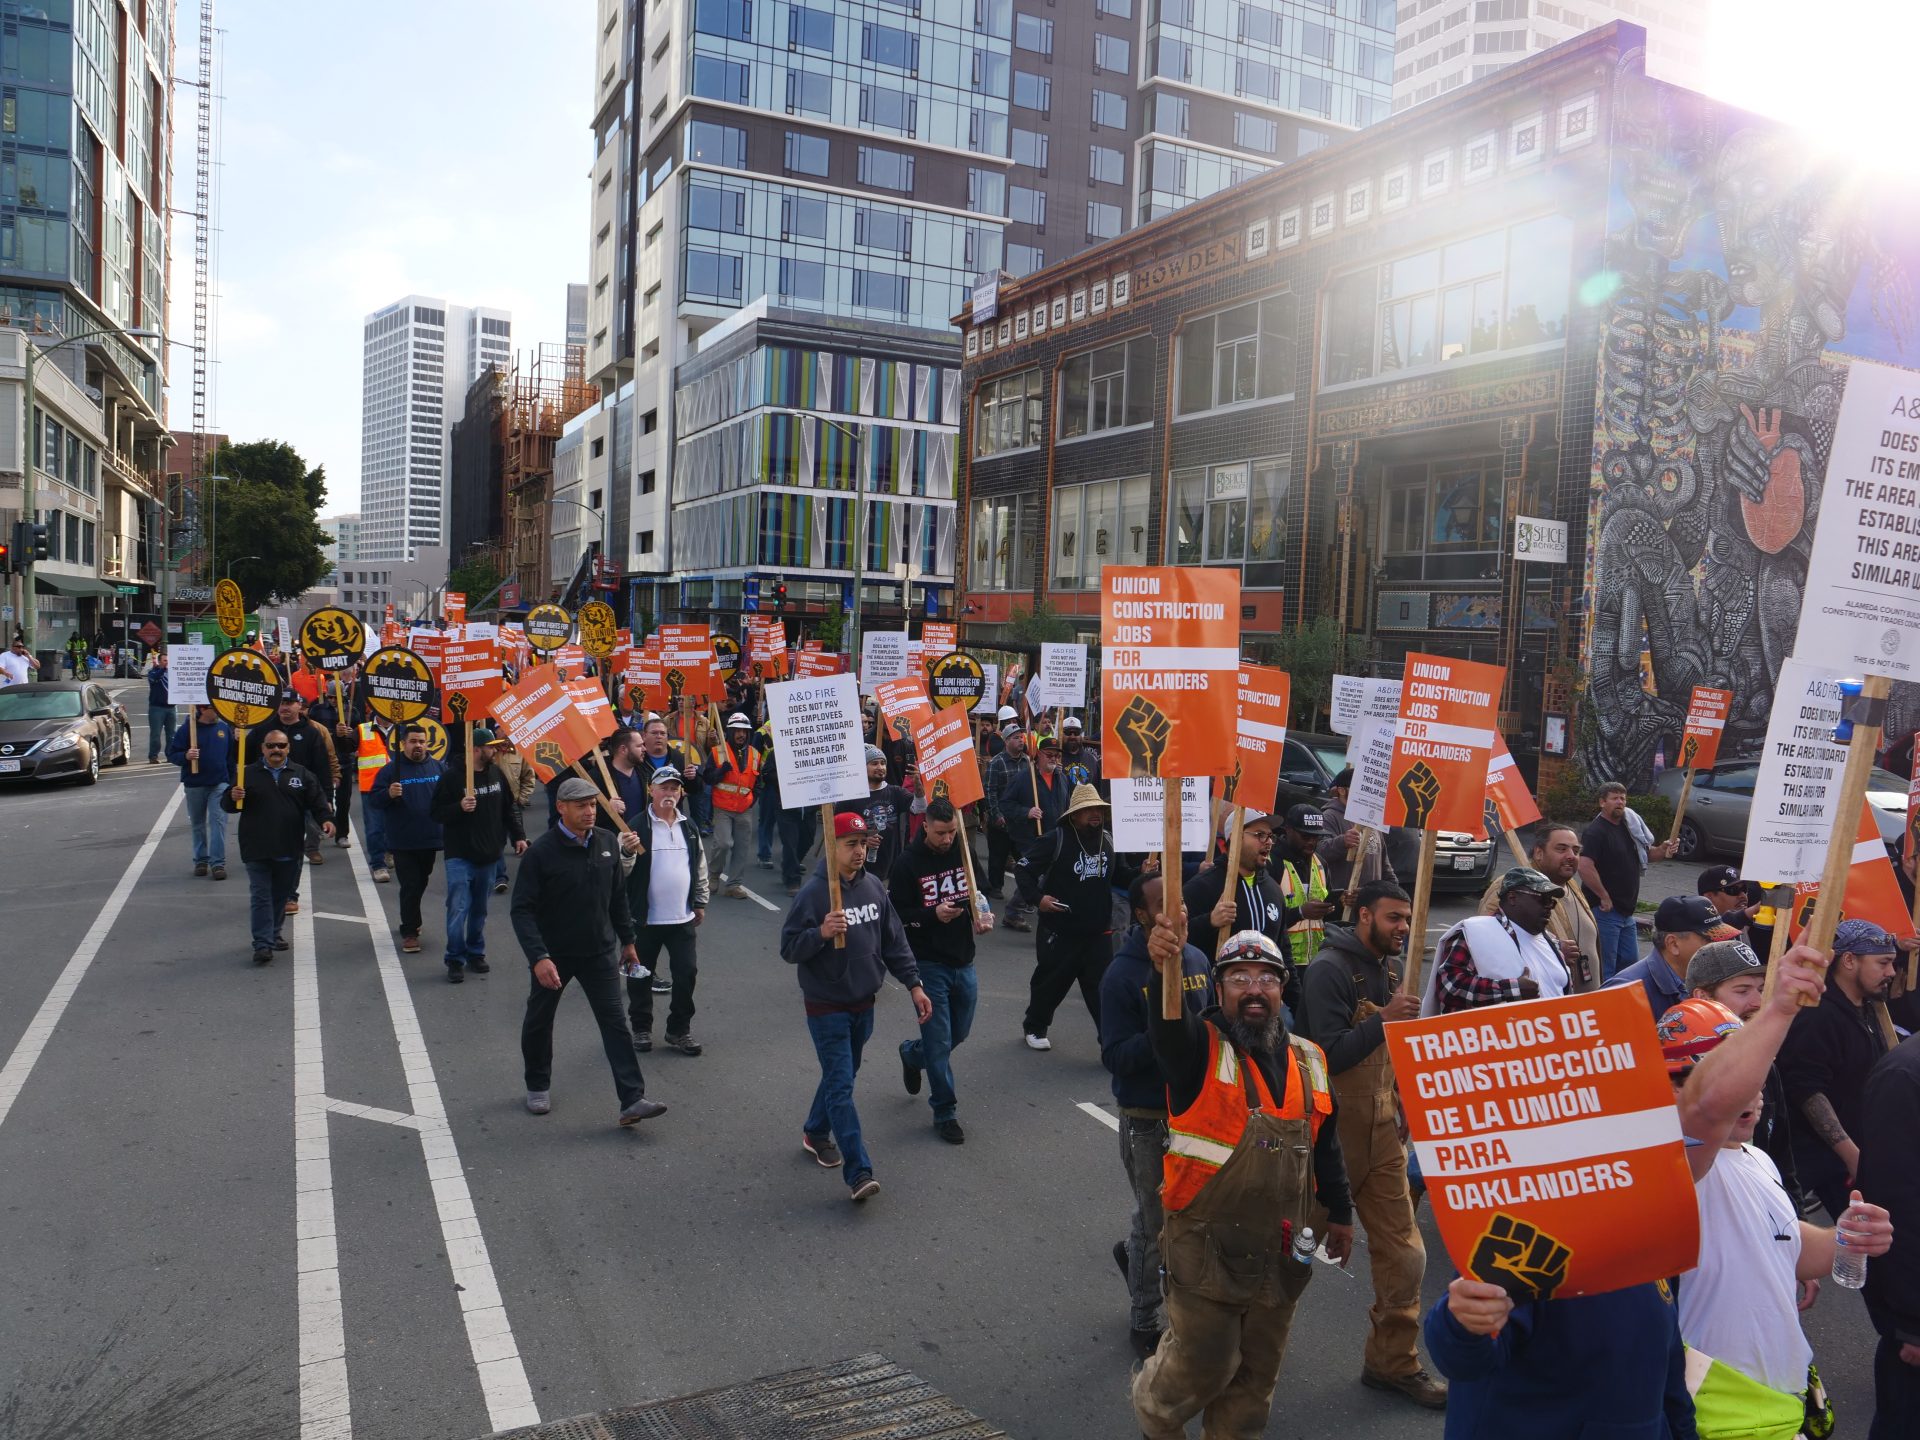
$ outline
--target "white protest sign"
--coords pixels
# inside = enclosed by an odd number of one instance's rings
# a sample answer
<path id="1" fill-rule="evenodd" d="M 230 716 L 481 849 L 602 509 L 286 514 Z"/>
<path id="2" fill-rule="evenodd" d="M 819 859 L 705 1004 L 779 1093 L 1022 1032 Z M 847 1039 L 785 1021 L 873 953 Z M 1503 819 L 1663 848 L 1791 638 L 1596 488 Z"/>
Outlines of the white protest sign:
<path id="1" fill-rule="evenodd" d="M 1087 646 L 1075 643 L 1043 643 L 1041 647 L 1040 675 L 1044 705 L 1049 707 L 1084 708 L 1087 702 L 1086 692 L 1088 656 Z"/>
<path id="2" fill-rule="evenodd" d="M 879 683 L 903 678 L 909 674 L 909 637 L 907 632 L 868 631 L 863 633 L 859 687 L 862 694 L 871 695 Z"/>
<path id="3" fill-rule="evenodd" d="M 202 644 L 175 644 L 167 648 L 168 674 L 168 706 L 202 706 L 209 703 L 206 688 L 207 675 L 216 653 L 214 646 Z"/>
<path id="4" fill-rule="evenodd" d="M 276 618 L 276 634 L 278 647 L 282 653 L 291 653 L 291 636 L 290 623 L 287 616 L 282 615 Z"/>
<path id="5" fill-rule="evenodd" d="M 854 676 L 843 674 L 767 684 L 765 690 L 778 770 L 781 805 L 792 809 L 866 797 L 869 792 L 864 754 L 865 747 Z"/>
<path id="6" fill-rule="evenodd" d="M 1398 717 L 1363 719 L 1350 742 L 1349 753 L 1354 773 L 1345 810 L 1347 822 L 1385 833 L 1386 829 L 1385 810 Z"/>
<path id="7" fill-rule="evenodd" d="M 498 641 L 498 631 L 496 624 L 487 622 L 468 621 L 461 628 L 461 637 L 470 641 Z"/>
<path id="8" fill-rule="evenodd" d="M 1122 853 L 1147 853 L 1161 850 L 1164 838 L 1164 782 L 1157 778 L 1116 778 L 1112 783 L 1111 829 L 1115 851 Z M 1190 853 L 1206 853 L 1210 846 L 1210 780 L 1204 776 L 1181 779 L 1181 850 Z"/>
<path id="9" fill-rule="evenodd" d="M 1402 682 L 1398 679 L 1380 679 L 1335 675 L 1332 680 L 1330 726 L 1334 732 L 1353 737 L 1364 720 L 1398 718 Z M 1354 754 L 1350 745 L 1349 758 Z"/>
<path id="10" fill-rule="evenodd" d="M 1911 371 L 1856 360 L 1848 366 L 1845 393 L 1836 426 L 1808 562 L 1794 656 L 1846 667 L 1851 674 L 1874 673 L 1897 679 L 1920 680 L 1920 382 Z M 1789 447 L 1775 450 L 1772 466 L 1776 486 L 1787 468 L 1799 476 L 1801 453 Z M 1779 444 L 1776 420 L 1773 448 Z"/>
<path id="11" fill-rule="evenodd" d="M 1782 664 L 1750 808 L 1741 875 L 1766 883 L 1812 883 L 1820 880 L 1833 829 L 1833 804 L 1837 799 L 1848 748 L 1831 737 L 1842 715 L 1837 682 L 1849 672 L 1789 658 Z"/>
<path id="12" fill-rule="evenodd" d="M 996 715 L 999 707 L 999 666 L 994 663 L 984 663 L 982 667 L 984 672 L 984 686 L 980 700 L 972 707 L 974 713 L 981 713 L 991 716 Z"/>

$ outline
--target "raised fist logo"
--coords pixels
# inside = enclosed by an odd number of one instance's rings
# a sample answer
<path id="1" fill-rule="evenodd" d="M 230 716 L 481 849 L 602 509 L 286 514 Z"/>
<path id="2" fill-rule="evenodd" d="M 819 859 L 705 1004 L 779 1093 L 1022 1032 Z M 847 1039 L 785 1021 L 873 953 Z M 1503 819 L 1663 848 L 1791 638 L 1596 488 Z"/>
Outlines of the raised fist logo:
<path id="1" fill-rule="evenodd" d="M 1698 737 L 1688 735 L 1683 738 L 1680 752 L 1679 761 L 1680 768 L 1691 768 L 1695 757 L 1698 751 Z"/>
<path id="2" fill-rule="evenodd" d="M 950 793 L 948 783 L 943 778 L 934 782 L 932 788 L 932 798 L 939 799 L 949 798 Z"/>
<path id="3" fill-rule="evenodd" d="M 1230 805 L 1238 803 L 1237 799 L 1239 786 L 1243 775 L 1243 763 L 1237 759 L 1234 768 L 1225 785 L 1224 802 Z"/>
<path id="4" fill-rule="evenodd" d="M 1397 790 L 1406 807 L 1406 827 L 1424 830 L 1442 789 L 1439 779 L 1424 761 L 1416 761 L 1397 781 Z"/>
<path id="5" fill-rule="evenodd" d="M 677 708 L 686 682 L 686 675 L 680 668 L 676 667 L 667 671 L 664 678 L 669 691 L 671 708 Z"/>
<path id="6" fill-rule="evenodd" d="M 755 681 L 761 680 L 763 673 L 763 663 L 756 661 L 751 665 L 750 670 L 751 678 Z"/>
<path id="7" fill-rule="evenodd" d="M 1566 1278 L 1571 1252 L 1570 1248 L 1525 1221 L 1499 1211 L 1476 1242 L 1468 1267 L 1474 1278 L 1506 1289 L 1516 1302 L 1550 1298 Z"/>
<path id="8" fill-rule="evenodd" d="M 643 707 L 645 691 L 643 686 L 638 684 L 628 686 L 627 693 L 629 707 L 632 711 L 639 712 Z"/>
<path id="9" fill-rule="evenodd" d="M 456 723 L 464 723 L 469 707 L 469 701 L 466 693 L 457 691 L 449 694 L 446 700 L 446 707 L 449 717 Z"/>
<path id="10" fill-rule="evenodd" d="M 533 757 L 536 763 L 551 773 L 556 774 L 567 769 L 567 762 L 558 743 L 550 739 L 538 741 L 533 748 Z"/>
<path id="11" fill-rule="evenodd" d="M 1116 721 L 1116 732 L 1129 756 L 1129 773 L 1132 778 L 1151 778 L 1160 775 L 1160 766 L 1171 732 L 1171 722 L 1161 709 L 1143 696 L 1134 695 Z"/>
<path id="12" fill-rule="evenodd" d="M 897 739 L 903 742 L 909 741 L 911 737 L 911 725 L 909 720 L 905 715 L 893 719 L 891 725 Z"/>

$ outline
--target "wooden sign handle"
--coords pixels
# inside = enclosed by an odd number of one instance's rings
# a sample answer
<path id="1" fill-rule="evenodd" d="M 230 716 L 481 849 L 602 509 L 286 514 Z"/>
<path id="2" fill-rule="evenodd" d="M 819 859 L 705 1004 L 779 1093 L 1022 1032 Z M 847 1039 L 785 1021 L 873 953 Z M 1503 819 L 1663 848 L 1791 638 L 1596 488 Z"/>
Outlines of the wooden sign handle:
<path id="1" fill-rule="evenodd" d="M 1412 918 L 1408 941 L 1405 971 L 1401 988 L 1402 993 L 1417 996 L 1422 994 L 1421 974 L 1424 960 L 1427 920 L 1432 891 L 1433 869 L 1437 851 L 1438 829 L 1430 825 L 1421 831 L 1421 840 L 1412 906 Z"/>
<path id="2" fill-rule="evenodd" d="M 600 787 L 596 786 L 596 796 L 603 810 L 614 822 L 618 830 L 626 833 L 630 829 L 623 817 L 612 808 L 610 795 L 598 792 Z M 586 770 L 580 760 L 576 759 L 571 764 L 572 771 L 590 784 L 594 784 L 593 778 Z"/>
<path id="3" fill-rule="evenodd" d="M 1522 867 L 1531 868 L 1533 863 L 1522 844 L 1515 829 L 1507 828 L 1504 834 L 1510 850 L 1515 859 L 1516 864 Z"/>
<path id="4" fill-rule="evenodd" d="M 1678 840 L 1696 771 L 1690 766 L 1684 775 L 1682 787 L 1676 806 L 1668 840 L 1669 845 Z"/>
<path id="5" fill-rule="evenodd" d="M 828 882 L 831 909 L 837 911 L 843 908 L 841 883 L 837 863 L 836 841 L 834 834 L 834 811 L 831 803 L 822 803 L 820 807 L 821 822 L 823 829 L 823 851 Z M 846 944 L 845 934 L 838 934 L 833 939 L 833 949 L 844 949 Z"/>
<path id="6" fill-rule="evenodd" d="M 466 797 L 471 798 L 476 795 L 474 776 L 475 772 L 473 748 L 474 725 L 470 719 L 464 722 L 464 777 L 465 781 L 464 792 Z"/>
<path id="7" fill-rule="evenodd" d="M 197 707 L 190 705 L 188 718 L 190 749 L 198 750 L 197 725 Z M 192 773 L 199 774 L 199 762 L 197 757 L 190 762 Z"/>
<path id="8" fill-rule="evenodd" d="M 982 899 L 979 887 L 962 809 L 956 806 L 956 822 L 958 826 L 957 841 L 962 853 L 969 894 L 970 921 L 978 918 L 978 910 Z"/>
<path id="9" fill-rule="evenodd" d="M 1359 877 L 1370 855 L 1374 839 L 1374 833 L 1369 827 L 1360 827 L 1361 833 L 1359 841 L 1350 854 L 1351 865 L 1346 893 L 1350 898 L 1360 888 Z M 1352 923 L 1357 912 L 1355 905 L 1348 903 L 1343 908 L 1343 916 L 1347 923 Z"/>
<path id="10" fill-rule="evenodd" d="M 1181 846 L 1182 786 L 1178 777 L 1162 777 L 1164 795 L 1163 818 L 1163 916 L 1178 923 L 1182 908 L 1182 850 Z M 1168 1020 L 1179 1019 L 1183 1012 L 1183 952 L 1178 950 L 1162 970 L 1163 997 L 1162 1018 Z"/>
<path id="11" fill-rule="evenodd" d="M 1236 804 L 1233 808 L 1233 824 L 1226 859 L 1227 870 L 1223 895 L 1233 895 L 1239 880 L 1239 870 L 1244 837 L 1245 809 L 1243 805 Z M 1232 922 L 1219 926 L 1215 949 L 1216 958 L 1232 932 Z"/>
<path id="12" fill-rule="evenodd" d="M 1830 952 L 1840 916 L 1869 777 L 1881 734 L 1881 727 L 1855 723 L 1842 776 L 1818 898 L 1802 940 L 1804 944 L 1823 952 Z M 1862 681 L 1861 700 L 1882 702 L 1889 696 L 1891 681 L 1885 676 L 1869 674 Z M 1801 996 L 1802 1008 L 1819 1003 L 1813 996 Z"/>

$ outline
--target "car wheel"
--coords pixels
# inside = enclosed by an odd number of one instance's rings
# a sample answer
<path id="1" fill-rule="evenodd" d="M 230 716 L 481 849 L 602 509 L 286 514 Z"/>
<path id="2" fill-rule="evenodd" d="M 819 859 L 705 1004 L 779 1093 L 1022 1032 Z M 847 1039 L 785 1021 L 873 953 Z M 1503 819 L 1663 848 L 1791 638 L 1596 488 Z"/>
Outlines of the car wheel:
<path id="1" fill-rule="evenodd" d="M 96 744 L 88 743 L 88 767 L 78 778 L 81 785 L 86 786 L 96 785 L 100 777 L 100 751 Z"/>
<path id="2" fill-rule="evenodd" d="M 1676 859 L 1687 862 L 1693 862 L 1703 858 L 1706 853 L 1706 844 L 1705 837 L 1693 820 L 1687 819 L 1682 822 L 1678 836 L 1678 849 Z"/>
<path id="3" fill-rule="evenodd" d="M 122 725 L 117 727 L 118 743 L 115 755 L 111 763 L 116 767 L 127 766 L 131 760 L 131 734 L 130 727 Z"/>

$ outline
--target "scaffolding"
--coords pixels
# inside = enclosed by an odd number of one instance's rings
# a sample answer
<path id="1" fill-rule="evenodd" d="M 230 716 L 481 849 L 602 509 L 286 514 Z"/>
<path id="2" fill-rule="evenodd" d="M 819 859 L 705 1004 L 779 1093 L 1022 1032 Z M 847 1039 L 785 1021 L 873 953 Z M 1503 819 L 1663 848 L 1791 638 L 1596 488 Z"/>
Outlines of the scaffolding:
<path id="1" fill-rule="evenodd" d="M 545 598 L 551 593 L 553 578 L 547 573 L 551 531 L 549 500 L 555 448 L 568 421 L 596 403 L 599 393 L 585 380 L 583 347 L 543 343 L 532 352 L 522 352 L 508 381 L 503 420 L 502 534 L 505 538 L 508 568 L 526 602 Z"/>

